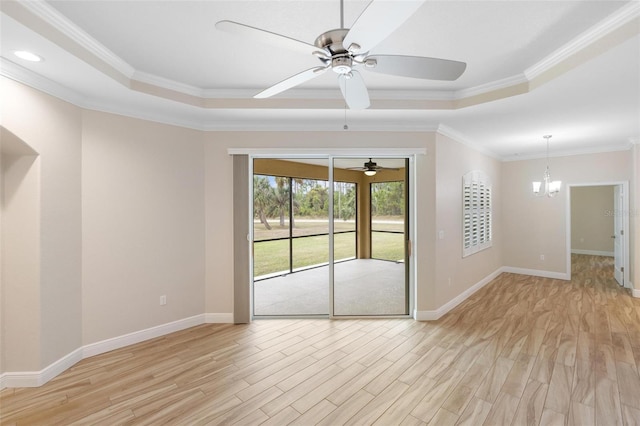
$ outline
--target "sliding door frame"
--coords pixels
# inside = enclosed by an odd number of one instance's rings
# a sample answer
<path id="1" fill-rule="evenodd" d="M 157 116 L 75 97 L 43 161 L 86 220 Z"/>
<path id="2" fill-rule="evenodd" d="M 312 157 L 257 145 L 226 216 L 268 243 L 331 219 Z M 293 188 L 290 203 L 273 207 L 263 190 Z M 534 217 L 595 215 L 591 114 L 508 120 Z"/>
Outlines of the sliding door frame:
<path id="1" fill-rule="evenodd" d="M 254 315 L 253 244 L 254 237 L 253 198 L 253 183 L 254 159 L 320 159 L 327 160 L 329 180 L 329 308 L 329 315 L 320 315 L 314 317 L 334 319 L 345 318 L 351 319 L 364 318 L 413 318 L 415 309 L 416 282 L 417 282 L 415 257 L 416 253 L 416 201 L 417 191 L 416 168 L 416 155 L 426 155 L 426 148 L 415 148 L 379 149 L 335 149 L 330 151 L 310 149 L 229 149 L 229 155 L 248 154 L 248 184 L 249 232 L 246 238 L 251 246 L 249 252 L 249 272 L 250 304 L 251 320 L 264 317 Z M 408 315 L 354 316 L 340 316 L 334 315 L 334 233 L 334 204 L 333 200 L 334 190 L 334 159 L 359 158 L 365 157 L 386 158 L 404 158 L 408 160 L 408 187 L 407 200 L 411 210 L 404 213 L 409 219 L 409 238 L 412 249 L 408 257 Z M 282 318 L 294 318 L 297 316 L 282 316 Z M 305 315 L 304 318 L 311 318 L 315 316 Z M 268 316 L 268 318 L 278 318 L 278 316 Z"/>

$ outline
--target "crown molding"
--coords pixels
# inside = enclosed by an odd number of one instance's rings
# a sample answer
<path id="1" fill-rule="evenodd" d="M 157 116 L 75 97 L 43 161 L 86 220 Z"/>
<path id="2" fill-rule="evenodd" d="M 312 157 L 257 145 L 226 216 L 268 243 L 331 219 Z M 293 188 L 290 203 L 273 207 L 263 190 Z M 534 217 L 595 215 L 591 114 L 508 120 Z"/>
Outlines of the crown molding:
<path id="1" fill-rule="evenodd" d="M 456 100 L 456 91 L 452 90 L 369 90 L 371 99 L 394 100 L 407 100 L 430 101 L 451 101 Z"/>
<path id="2" fill-rule="evenodd" d="M 51 25 L 57 30 L 81 46 L 93 55 L 97 57 L 130 79 L 136 70 L 134 68 L 67 18 L 44 0 L 28 0 L 19 2 L 22 6 L 34 15 Z"/>
<path id="3" fill-rule="evenodd" d="M 435 132 L 438 127 L 433 125 L 418 123 L 400 124 L 394 123 L 348 123 L 348 129 L 344 131 L 344 121 L 336 118 L 335 122 L 326 122 L 320 123 L 309 121 L 296 121 L 295 123 L 290 121 L 273 123 L 273 120 L 257 122 L 219 123 L 204 125 L 204 131 L 261 132 L 387 132 L 400 133 L 423 132 Z"/>
<path id="4" fill-rule="evenodd" d="M 8 60 L 0 56 L 0 75 L 28 86 L 81 108 L 126 116 L 139 119 L 182 127 L 197 130 L 206 130 L 204 125 L 199 121 L 184 119 L 180 119 L 174 114 L 151 113 L 137 109 L 130 108 L 124 103 L 110 103 L 100 100 L 87 97 L 54 81 L 40 75 Z"/>
<path id="5" fill-rule="evenodd" d="M 314 122 L 288 121 L 275 122 L 271 120 L 229 123 L 228 121 L 216 121 L 214 117 L 198 119 L 188 119 L 180 118 L 175 114 L 144 111 L 130 108 L 126 105 L 117 103 L 107 103 L 100 100 L 91 99 L 10 61 L 0 57 L 0 75 L 26 85 L 84 109 L 120 115 L 152 122 L 209 132 L 220 131 L 268 132 L 273 131 L 290 132 L 342 132 L 344 121 L 318 123 Z M 490 157 L 506 162 L 546 158 L 544 154 L 521 156 L 508 156 L 502 157 L 473 141 L 460 132 L 442 123 L 435 125 L 420 123 L 355 123 L 349 123 L 349 129 L 345 132 L 393 132 L 397 133 L 416 132 L 431 132 L 438 133 Z M 556 157 L 624 151 L 638 145 L 638 140 L 629 137 L 629 143 L 621 145 L 614 145 L 607 147 L 580 149 L 553 153 L 552 157 Z"/>
<path id="6" fill-rule="evenodd" d="M 227 148 L 228 155 L 244 155 L 263 156 L 284 155 L 301 158 L 312 156 L 322 157 L 331 156 L 361 156 L 363 152 L 375 157 L 390 157 L 404 155 L 427 155 L 427 148 L 416 148 L 414 147 L 400 148 L 358 147 L 360 148 Z"/>
<path id="7" fill-rule="evenodd" d="M 619 144 L 603 147 L 598 147 L 580 148 L 572 150 L 559 151 L 548 155 L 549 158 L 565 157 L 572 156 L 581 155 L 600 154 L 604 153 L 626 151 L 630 150 L 633 146 L 632 144 Z M 502 161 L 507 162 L 522 161 L 548 158 L 545 153 L 536 153 L 538 154 L 524 155 L 511 155 L 503 157 Z"/>
<path id="8" fill-rule="evenodd" d="M 138 108 L 132 108 L 125 102 L 106 102 L 101 99 L 91 98 L 85 96 L 4 58 L 0 57 L 0 75 L 28 86 L 81 108 L 125 116 L 138 119 L 202 131 L 324 131 L 328 132 L 343 131 L 344 120 L 340 117 L 331 123 L 328 119 L 320 123 L 313 121 L 293 121 L 285 119 L 279 120 L 244 121 L 230 122 L 226 120 L 216 120 L 215 116 L 198 119 L 194 118 L 185 118 L 169 112 L 152 112 Z M 418 122 L 410 123 L 398 123 L 394 121 L 386 123 L 377 122 L 373 123 L 349 123 L 349 132 L 383 131 L 390 132 L 431 132 L 436 131 L 437 127 L 427 124 Z M 193 107 L 194 112 L 190 117 L 195 117 L 197 107 Z M 141 96 L 151 96 L 142 93 Z"/>
<path id="9" fill-rule="evenodd" d="M 550 69 L 572 56 L 585 49 L 590 45 L 634 19 L 640 16 L 640 2 L 636 1 L 632 1 L 627 4 L 600 22 L 578 36 L 555 51 L 542 60 L 525 70 L 524 75 L 530 81 Z"/>
<path id="10" fill-rule="evenodd" d="M 131 76 L 131 80 L 140 82 L 177 92 L 201 98 L 206 98 L 207 96 L 206 91 L 198 87 L 189 85 L 187 84 L 152 74 L 135 70 Z"/>
<path id="11" fill-rule="evenodd" d="M 473 141 L 461 133 L 448 126 L 444 124 L 439 124 L 436 130 L 436 132 L 442 135 L 466 146 L 470 148 L 483 154 L 498 160 L 502 160 L 502 157 L 488 149 Z"/>
<path id="12" fill-rule="evenodd" d="M 0 75 L 19 82 L 38 90 L 65 101 L 78 106 L 83 106 L 87 99 L 85 96 L 56 82 L 23 67 L 3 57 L 0 57 Z"/>
<path id="13" fill-rule="evenodd" d="M 529 81 L 523 73 L 522 73 L 499 80 L 476 86 L 459 90 L 453 92 L 453 100 L 461 100 L 475 96 L 484 94 L 514 86 L 524 83 L 528 83 Z"/>

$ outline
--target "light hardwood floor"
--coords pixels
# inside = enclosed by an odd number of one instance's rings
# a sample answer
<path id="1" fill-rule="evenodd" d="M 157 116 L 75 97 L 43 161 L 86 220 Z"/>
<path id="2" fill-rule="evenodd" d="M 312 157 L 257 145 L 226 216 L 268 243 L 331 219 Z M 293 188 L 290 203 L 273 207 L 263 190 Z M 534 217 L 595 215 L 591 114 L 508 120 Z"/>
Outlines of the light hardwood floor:
<path id="1" fill-rule="evenodd" d="M 265 320 L 246 325 L 204 325 L 86 359 L 40 388 L 6 389 L 0 393 L 1 425 L 63 424 L 154 424 L 337 425 L 341 424 L 410 425 L 511 425 L 592 425 L 640 424 L 640 299 L 634 299 L 612 280 L 612 264 L 609 258 L 576 255 L 572 282 L 504 273 L 437 322 L 416 322 L 412 320 Z"/>

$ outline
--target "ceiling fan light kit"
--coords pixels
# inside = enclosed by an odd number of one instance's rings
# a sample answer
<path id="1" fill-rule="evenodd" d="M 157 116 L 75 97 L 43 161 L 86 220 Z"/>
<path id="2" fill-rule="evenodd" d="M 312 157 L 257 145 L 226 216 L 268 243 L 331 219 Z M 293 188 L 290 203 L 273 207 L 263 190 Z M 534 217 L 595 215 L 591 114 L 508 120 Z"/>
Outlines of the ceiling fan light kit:
<path id="1" fill-rule="evenodd" d="M 247 37 L 260 42 L 276 45 L 314 56 L 321 62 L 322 66 L 312 68 L 301 72 L 279 82 L 254 96 L 256 98 L 268 98 L 312 79 L 322 74 L 330 68 L 338 75 L 338 81 L 344 100 L 350 109 L 367 109 L 370 105 L 369 94 L 365 83 L 357 68 L 389 75 L 423 79 L 453 81 L 460 77 L 466 68 L 466 63 L 449 60 L 416 56 L 394 55 L 378 55 L 372 56 L 368 53 L 378 44 L 385 39 L 413 15 L 425 0 L 394 2 L 386 0 L 372 0 L 354 23 L 350 29 L 344 28 L 344 3 L 340 0 L 340 28 L 327 31 L 318 36 L 313 45 L 290 37 L 231 21 L 224 20 L 216 23 L 216 29 Z"/>
<path id="2" fill-rule="evenodd" d="M 386 170 L 397 171 L 400 169 L 395 168 L 380 166 L 375 162 L 372 161 L 372 158 L 369 158 L 367 162 L 364 163 L 362 167 L 355 167 L 347 168 L 347 170 L 354 170 L 363 171 L 365 175 L 370 176 L 370 177 L 376 175 L 379 170 Z"/>

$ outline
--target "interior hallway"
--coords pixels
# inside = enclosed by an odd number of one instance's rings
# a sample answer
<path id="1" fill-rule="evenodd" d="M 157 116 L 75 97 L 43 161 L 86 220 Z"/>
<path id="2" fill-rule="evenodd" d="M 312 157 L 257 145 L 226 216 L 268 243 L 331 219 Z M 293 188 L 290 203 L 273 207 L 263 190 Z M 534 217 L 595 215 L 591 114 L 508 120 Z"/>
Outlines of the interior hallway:
<path id="1" fill-rule="evenodd" d="M 572 282 L 504 273 L 438 321 L 424 322 L 403 319 L 349 320 L 260 320 L 247 325 L 203 325 L 84 360 L 40 388 L 4 389 L 0 394 L 1 424 L 159 424 L 269 424 L 328 425 L 351 424 L 409 425 L 498 424 L 640 424 L 640 302 L 613 281 L 611 258 L 574 254 Z"/>

